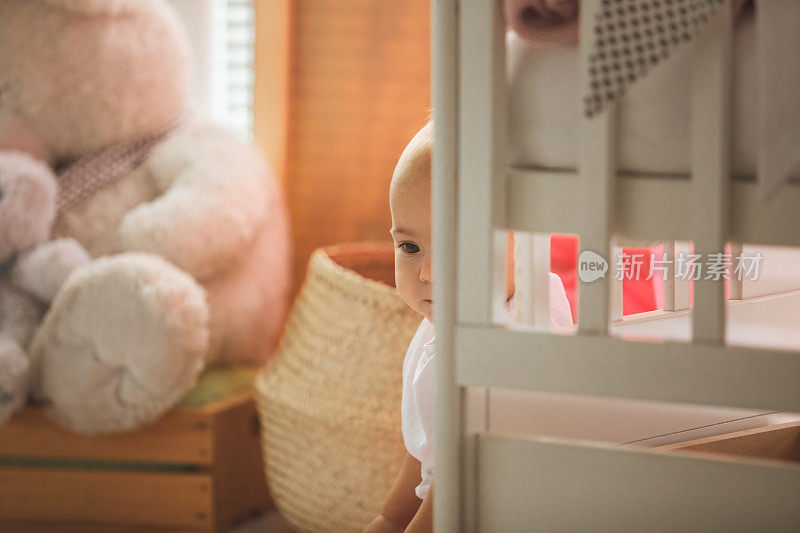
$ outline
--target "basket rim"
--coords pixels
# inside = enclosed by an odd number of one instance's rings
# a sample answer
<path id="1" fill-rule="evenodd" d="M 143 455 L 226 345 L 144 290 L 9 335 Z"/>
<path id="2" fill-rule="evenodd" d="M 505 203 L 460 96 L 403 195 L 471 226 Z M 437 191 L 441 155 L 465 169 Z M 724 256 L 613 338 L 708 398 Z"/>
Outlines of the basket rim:
<path id="1" fill-rule="evenodd" d="M 354 282 L 394 297 L 398 296 L 396 288 L 379 281 L 363 276 L 356 271 L 340 264 L 334 258 L 337 253 L 361 253 L 365 254 L 377 252 L 385 252 L 392 248 L 392 244 L 388 242 L 376 241 L 366 241 L 362 242 L 345 243 L 330 245 L 318 248 L 313 252 L 309 261 L 309 274 L 313 263 L 318 262 L 328 268 L 337 271 L 349 281 Z"/>

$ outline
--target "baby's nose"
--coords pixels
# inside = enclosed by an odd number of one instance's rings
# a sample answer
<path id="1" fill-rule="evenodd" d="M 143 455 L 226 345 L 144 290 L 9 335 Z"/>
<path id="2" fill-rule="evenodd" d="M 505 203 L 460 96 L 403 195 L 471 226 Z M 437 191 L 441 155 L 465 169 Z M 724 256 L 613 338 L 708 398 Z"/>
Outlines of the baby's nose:
<path id="1" fill-rule="evenodd" d="M 427 282 L 432 282 L 432 269 L 430 261 L 425 261 L 420 271 L 420 276 L 419 274 L 420 281 Z"/>

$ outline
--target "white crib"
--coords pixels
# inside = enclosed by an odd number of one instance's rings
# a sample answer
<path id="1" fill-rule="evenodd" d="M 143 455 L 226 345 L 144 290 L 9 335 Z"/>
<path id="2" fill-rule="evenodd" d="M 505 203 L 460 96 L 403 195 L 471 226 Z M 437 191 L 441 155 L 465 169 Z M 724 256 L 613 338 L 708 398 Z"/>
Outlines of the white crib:
<path id="1" fill-rule="evenodd" d="M 741 342 L 726 336 L 726 321 L 765 313 L 765 307 L 800 303 L 800 291 L 727 304 L 722 282 L 695 281 L 693 312 L 685 309 L 685 289 L 670 284 L 664 300 L 669 313 L 622 321 L 620 283 L 608 278 L 580 285 L 580 321 L 576 332 L 548 332 L 546 307 L 547 239 L 540 234 L 573 233 L 580 235 L 580 250 L 596 250 L 609 259 L 620 246 L 693 241 L 697 254 L 723 251 L 727 240 L 738 251 L 744 242 L 800 247 L 800 183 L 787 184 L 773 201 L 762 203 L 755 198 L 755 182 L 729 179 L 733 13 L 728 1 L 693 41 L 691 177 L 620 173 L 615 169 L 616 109 L 613 105 L 598 117 L 581 121 L 579 172 L 512 167 L 507 160 L 507 103 L 505 31 L 500 0 L 435 0 L 433 7 L 433 48 L 435 145 L 433 161 L 434 293 L 439 360 L 437 369 L 436 466 L 434 521 L 436 531 L 793 531 L 800 530 L 800 464 L 670 452 L 641 448 L 695 437 L 798 419 L 787 412 L 800 411 L 800 324 L 787 324 L 789 343 L 762 342 L 758 347 L 740 345 L 753 338 L 753 330 L 737 329 Z M 502 323 L 506 231 L 537 233 L 521 247 L 534 267 L 521 278 L 529 295 L 533 327 L 512 328 Z M 600 2 L 582 0 L 581 35 L 590 35 L 592 14 Z M 731 299 L 743 299 L 741 284 L 731 283 Z M 663 338 L 659 343 L 635 337 L 655 333 Z M 536 418 L 544 411 L 549 413 L 550 426 Z"/>

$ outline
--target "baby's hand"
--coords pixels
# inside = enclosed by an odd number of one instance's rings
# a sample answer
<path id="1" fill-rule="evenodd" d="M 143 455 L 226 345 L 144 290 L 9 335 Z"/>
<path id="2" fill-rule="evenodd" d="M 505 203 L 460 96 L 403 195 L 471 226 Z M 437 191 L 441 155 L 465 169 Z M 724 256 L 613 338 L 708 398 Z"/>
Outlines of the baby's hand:
<path id="1" fill-rule="evenodd" d="M 405 529 L 387 519 L 383 515 L 379 515 L 365 527 L 362 533 L 402 533 Z"/>

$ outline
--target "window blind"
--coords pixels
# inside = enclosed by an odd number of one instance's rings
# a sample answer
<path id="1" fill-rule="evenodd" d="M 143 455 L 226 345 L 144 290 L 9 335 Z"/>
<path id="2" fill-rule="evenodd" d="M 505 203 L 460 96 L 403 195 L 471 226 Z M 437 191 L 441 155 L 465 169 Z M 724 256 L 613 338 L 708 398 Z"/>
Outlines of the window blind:
<path id="1" fill-rule="evenodd" d="M 211 0 L 211 112 L 212 118 L 231 129 L 241 138 L 248 141 L 252 139 L 252 125 L 254 34 L 254 11 L 253 0 Z"/>

